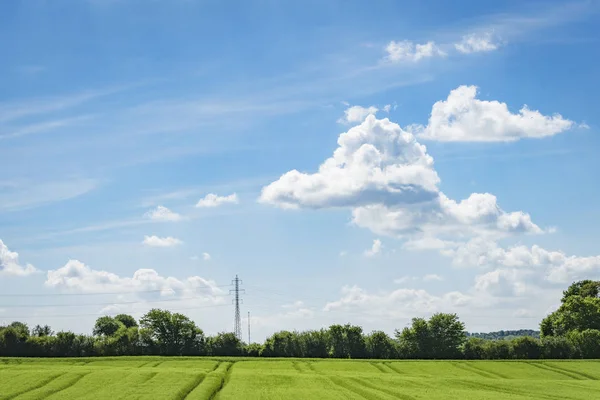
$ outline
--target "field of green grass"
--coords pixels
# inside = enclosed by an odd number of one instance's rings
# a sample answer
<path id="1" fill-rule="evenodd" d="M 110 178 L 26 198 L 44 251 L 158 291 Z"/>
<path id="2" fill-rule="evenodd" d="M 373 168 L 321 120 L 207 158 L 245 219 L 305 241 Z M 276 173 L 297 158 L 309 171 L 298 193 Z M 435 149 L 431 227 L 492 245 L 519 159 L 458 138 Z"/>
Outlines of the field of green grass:
<path id="1" fill-rule="evenodd" d="M 42 359 L 0 359 L 0 400 L 51 399 L 222 399 L 367 399 L 371 400 L 404 399 L 545 399 L 553 400 L 576 399 L 600 399 L 600 361 L 426 361 L 338 360 L 207 358 L 121 357 L 116 358 Z"/>

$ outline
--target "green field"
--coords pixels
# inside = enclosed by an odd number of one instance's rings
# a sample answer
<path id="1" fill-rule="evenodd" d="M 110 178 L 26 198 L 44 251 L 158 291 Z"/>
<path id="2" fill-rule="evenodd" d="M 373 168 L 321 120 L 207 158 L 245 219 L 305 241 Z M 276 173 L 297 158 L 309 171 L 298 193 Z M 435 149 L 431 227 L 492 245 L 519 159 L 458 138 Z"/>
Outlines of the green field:
<path id="1" fill-rule="evenodd" d="M 40 359 L 0 359 L 0 399 L 194 399 L 449 399 L 600 399 L 600 361 L 411 361 L 271 359 L 123 357 L 118 358 Z"/>

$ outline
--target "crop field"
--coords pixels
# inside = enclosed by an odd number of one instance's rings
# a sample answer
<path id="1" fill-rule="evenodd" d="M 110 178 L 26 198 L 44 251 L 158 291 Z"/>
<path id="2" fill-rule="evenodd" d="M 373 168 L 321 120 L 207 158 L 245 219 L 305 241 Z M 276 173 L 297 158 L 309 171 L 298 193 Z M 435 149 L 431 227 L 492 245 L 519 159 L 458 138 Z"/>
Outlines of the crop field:
<path id="1" fill-rule="evenodd" d="M 201 358 L 122 357 L 117 358 L 41 359 L 0 359 L 0 399 L 54 399 L 286 399 L 406 399 L 577 399 L 600 399 L 600 361 L 418 361 L 344 360 Z"/>

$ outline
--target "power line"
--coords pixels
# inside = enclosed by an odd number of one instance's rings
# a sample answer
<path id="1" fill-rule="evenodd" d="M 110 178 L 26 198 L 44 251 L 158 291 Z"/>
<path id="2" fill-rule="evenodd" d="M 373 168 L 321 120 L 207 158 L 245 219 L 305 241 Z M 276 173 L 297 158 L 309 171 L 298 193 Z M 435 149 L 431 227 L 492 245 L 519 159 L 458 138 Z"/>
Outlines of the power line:
<path id="1" fill-rule="evenodd" d="M 251 342 L 250 327 L 250 311 L 248 311 L 248 344 L 252 343 Z"/>

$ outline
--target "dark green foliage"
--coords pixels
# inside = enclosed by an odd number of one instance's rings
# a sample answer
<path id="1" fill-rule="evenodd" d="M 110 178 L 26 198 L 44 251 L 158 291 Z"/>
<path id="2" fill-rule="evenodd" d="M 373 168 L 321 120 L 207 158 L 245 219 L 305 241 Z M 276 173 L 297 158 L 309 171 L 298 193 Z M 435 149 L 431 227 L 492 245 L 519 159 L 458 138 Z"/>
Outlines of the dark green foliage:
<path id="1" fill-rule="evenodd" d="M 537 359 L 541 357 L 542 351 L 541 343 L 539 339 L 532 338 L 527 336 L 522 336 L 524 337 L 519 337 L 512 340 L 512 346 L 513 356 L 518 359 Z"/>
<path id="2" fill-rule="evenodd" d="M 140 326 L 144 329 L 146 344 L 155 349 L 159 350 L 160 354 L 167 355 L 197 355 L 202 354 L 204 347 L 204 336 L 202 330 L 196 327 L 195 323 L 181 313 L 172 313 L 166 310 L 152 309 L 140 319 Z M 117 322 L 122 326 L 124 326 L 121 322 Z"/>
<path id="3" fill-rule="evenodd" d="M 224 333 L 219 333 L 215 336 L 207 338 L 206 343 L 207 352 L 209 355 L 220 356 L 234 356 L 243 355 L 244 351 L 243 344 L 235 335 L 234 333 Z"/>
<path id="4" fill-rule="evenodd" d="M 465 326 L 458 318 L 457 314 L 452 314 L 436 313 L 427 321 L 421 318 L 414 318 L 412 321 L 412 326 L 405 328 L 401 331 L 396 331 L 396 336 L 400 343 L 401 351 L 405 353 L 408 358 L 441 359 L 448 359 L 461 358 L 462 355 L 460 349 L 466 338 Z"/>
<path id="5" fill-rule="evenodd" d="M 396 357 L 396 351 L 394 343 L 392 339 L 385 333 L 381 331 L 375 331 L 365 337 L 366 349 L 368 358 L 383 359 L 390 359 Z"/>
<path id="6" fill-rule="evenodd" d="M 567 338 L 563 337 L 554 337 L 550 336 L 542 339 L 542 344 L 543 352 L 542 356 L 546 359 L 565 359 L 572 358 L 575 350 L 573 345 Z"/>
<path id="7" fill-rule="evenodd" d="M 136 320 L 132 316 L 125 314 L 119 314 L 114 317 L 114 320 L 121 322 L 126 328 L 138 327 L 138 324 Z"/>
<path id="8" fill-rule="evenodd" d="M 600 281 L 583 280 L 574 283 L 565 291 L 563 292 L 563 296 L 561 302 L 565 303 L 568 298 L 575 296 L 597 298 L 600 296 Z"/>

